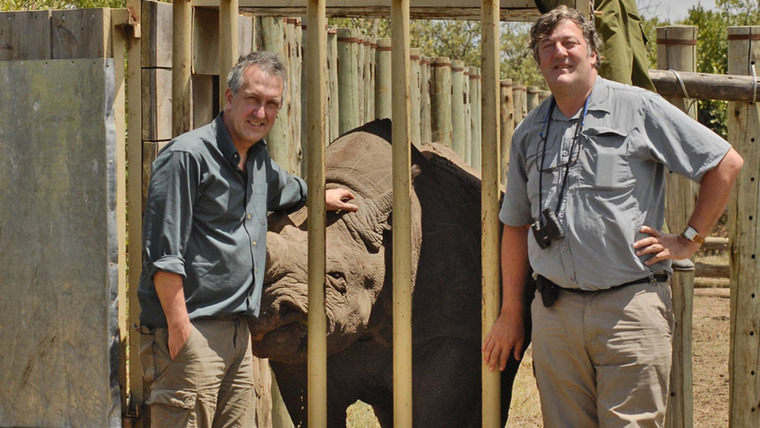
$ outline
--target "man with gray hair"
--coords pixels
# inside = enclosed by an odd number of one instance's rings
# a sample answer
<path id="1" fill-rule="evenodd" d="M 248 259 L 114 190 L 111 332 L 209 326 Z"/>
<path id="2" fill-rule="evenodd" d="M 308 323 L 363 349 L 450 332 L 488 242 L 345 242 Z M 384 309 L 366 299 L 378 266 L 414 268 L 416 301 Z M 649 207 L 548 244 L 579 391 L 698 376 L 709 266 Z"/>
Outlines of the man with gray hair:
<path id="1" fill-rule="evenodd" d="M 506 193 L 499 217 L 503 225 L 502 252 L 503 299 L 501 313 L 483 342 L 483 360 L 491 369 L 504 368 L 509 358 L 521 359 L 525 343 L 524 324 L 531 315 L 534 368 L 546 427 L 578 427 L 663 426 L 668 398 L 672 352 L 673 314 L 668 278 L 672 272 L 671 261 L 692 257 L 723 212 L 744 160 L 727 142 L 650 91 L 599 78 L 599 41 L 592 22 L 579 12 L 561 5 L 540 17 L 532 27 L 530 48 L 553 95 L 531 112 L 515 130 L 512 141 Z M 683 233 L 664 233 L 664 185 L 668 170 L 701 183 L 694 210 Z M 526 280 L 532 268 L 538 290 L 528 310 Z"/>
<path id="2" fill-rule="evenodd" d="M 225 109 L 210 124 L 176 137 L 162 151 L 153 164 L 144 220 L 143 269 L 138 291 L 141 308 L 141 360 L 145 382 L 151 386 L 148 398 L 153 426 L 214 426 L 255 427 L 253 363 L 247 317 L 258 317 L 265 270 L 267 219 L 268 211 L 294 211 L 306 204 L 307 189 L 303 180 L 284 171 L 269 156 L 264 138 L 269 132 L 282 105 L 286 80 L 285 68 L 275 53 L 255 52 L 240 59 L 229 74 Z M 349 203 L 353 196 L 347 189 L 326 190 L 326 210 L 356 211 L 356 205 Z"/>

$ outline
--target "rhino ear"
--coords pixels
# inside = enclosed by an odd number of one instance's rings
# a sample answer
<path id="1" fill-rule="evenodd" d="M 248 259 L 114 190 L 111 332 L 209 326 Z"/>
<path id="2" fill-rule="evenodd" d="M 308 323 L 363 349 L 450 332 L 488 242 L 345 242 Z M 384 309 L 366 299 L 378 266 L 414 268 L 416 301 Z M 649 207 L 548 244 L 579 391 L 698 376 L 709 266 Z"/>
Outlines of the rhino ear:
<path id="1" fill-rule="evenodd" d="M 391 229 L 389 221 L 390 215 L 392 211 L 392 191 L 389 191 L 373 199 L 365 199 L 357 212 L 346 215 L 343 218 L 353 238 L 359 242 L 364 244 L 370 252 L 375 253 L 379 251 L 383 245 L 383 236 L 385 232 Z"/>

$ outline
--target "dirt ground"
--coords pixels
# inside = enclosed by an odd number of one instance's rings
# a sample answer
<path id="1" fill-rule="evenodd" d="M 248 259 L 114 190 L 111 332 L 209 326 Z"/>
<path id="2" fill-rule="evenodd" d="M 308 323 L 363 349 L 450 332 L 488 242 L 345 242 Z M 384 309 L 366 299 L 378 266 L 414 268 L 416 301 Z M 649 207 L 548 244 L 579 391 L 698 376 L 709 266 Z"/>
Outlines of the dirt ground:
<path id="1" fill-rule="evenodd" d="M 730 302 L 728 297 L 700 296 L 698 291 L 694 299 L 692 356 L 693 374 L 693 405 L 694 426 L 702 428 L 715 428 L 728 426 L 728 396 L 729 392 L 728 365 L 730 326 L 729 322 Z M 508 428 L 542 427 L 539 400 L 532 373 L 532 362 L 529 348 L 516 378 Z M 363 403 L 359 402 L 348 409 L 347 428 L 379 427 L 370 407 Z"/>

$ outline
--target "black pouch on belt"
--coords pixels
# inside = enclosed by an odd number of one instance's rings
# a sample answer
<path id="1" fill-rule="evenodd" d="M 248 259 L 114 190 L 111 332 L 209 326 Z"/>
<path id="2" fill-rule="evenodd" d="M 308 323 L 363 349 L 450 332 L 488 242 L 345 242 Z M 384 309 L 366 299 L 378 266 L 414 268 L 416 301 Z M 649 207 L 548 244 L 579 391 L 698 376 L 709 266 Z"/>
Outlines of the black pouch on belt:
<path id="1" fill-rule="evenodd" d="M 544 277 L 539 275 L 536 281 L 537 285 L 537 289 L 541 296 L 543 305 L 546 307 L 550 307 L 555 303 L 559 296 L 559 287 L 551 281 Z"/>

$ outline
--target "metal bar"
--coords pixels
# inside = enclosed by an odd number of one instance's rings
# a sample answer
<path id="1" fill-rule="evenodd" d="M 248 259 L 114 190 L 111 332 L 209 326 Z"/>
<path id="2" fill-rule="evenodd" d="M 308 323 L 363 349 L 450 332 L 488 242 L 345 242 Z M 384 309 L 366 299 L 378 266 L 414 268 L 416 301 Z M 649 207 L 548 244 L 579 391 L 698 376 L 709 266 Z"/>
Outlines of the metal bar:
<path id="1" fill-rule="evenodd" d="M 308 166 L 308 198 L 309 202 L 308 231 L 308 384 L 307 396 L 308 402 L 307 418 L 309 426 L 318 428 L 327 426 L 327 402 L 326 398 L 327 384 L 326 341 L 325 279 L 326 275 L 325 248 L 325 176 L 324 159 L 326 124 L 326 76 L 327 22 L 325 12 L 325 0 L 310 0 L 307 11 L 307 83 L 308 96 L 307 100 Z"/>
<path id="2" fill-rule="evenodd" d="M 391 8 L 392 42 L 392 108 L 393 212 L 393 350 L 394 372 L 394 427 L 411 427 L 413 419 L 412 408 L 412 290 L 411 267 L 411 148 L 409 124 L 410 96 L 409 76 L 410 62 L 409 0 L 393 0 Z"/>
<path id="3" fill-rule="evenodd" d="M 499 140 L 500 134 L 500 105 L 499 98 L 500 92 L 499 69 L 499 25 L 498 2 L 494 0 L 482 0 L 482 7 L 482 123 L 482 155 L 481 160 L 482 182 L 481 196 L 482 238 L 482 280 L 483 296 L 482 319 L 482 336 L 483 340 L 498 316 L 500 299 L 499 238 L 499 219 L 498 221 L 500 150 Z M 498 371 L 491 371 L 482 363 L 482 407 L 483 427 L 498 427 L 500 423 L 500 375 Z"/>

